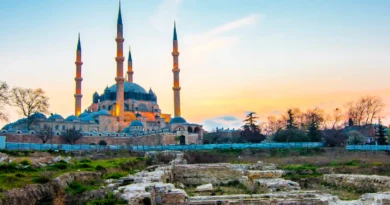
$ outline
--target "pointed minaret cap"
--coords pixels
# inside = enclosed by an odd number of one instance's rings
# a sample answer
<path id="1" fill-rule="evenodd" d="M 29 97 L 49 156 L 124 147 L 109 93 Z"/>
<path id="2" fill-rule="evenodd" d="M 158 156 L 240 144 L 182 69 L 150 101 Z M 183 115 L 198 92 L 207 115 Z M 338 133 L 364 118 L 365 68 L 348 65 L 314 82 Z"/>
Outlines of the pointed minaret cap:
<path id="1" fill-rule="evenodd" d="M 131 49 L 129 45 L 129 53 L 128 58 L 128 62 L 132 62 Z"/>
<path id="2" fill-rule="evenodd" d="M 173 39 L 174 41 L 177 40 L 176 26 L 175 20 L 174 22 L 174 30 Z"/>
<path id="3" fill-rule="evenodd" d="M 119 0 L 119 10 L 117 24 L 120 25 L 124 25 L 122 23 L 121 8 L 121 4 Z"/>
<path id="4" fill-rule="evenodd" d="M 80 36 L 80 32 L 78 35 L 78 39 L 77 50 L 80 51 L 81 51 L 81 47 Z"/>

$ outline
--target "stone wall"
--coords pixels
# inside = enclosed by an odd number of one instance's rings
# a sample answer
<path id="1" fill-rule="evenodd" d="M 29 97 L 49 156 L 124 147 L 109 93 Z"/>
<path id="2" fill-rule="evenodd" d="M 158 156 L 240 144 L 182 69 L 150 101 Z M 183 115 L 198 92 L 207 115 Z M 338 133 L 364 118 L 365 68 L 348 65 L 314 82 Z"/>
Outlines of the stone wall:
<path id="1" fill-rule="evenodd" d="M 326 184 L 331 185 L 336 187 L 351 188 L 355 190 L 367 192 L 374 192 L 386 190 L 386 191 L 390 190 L 390 177 L 385 176 L 371 175 L 366 175 L 344 174 L 326 174 L 323 176 L 323 180 Z"/>
<path id="2" fill-rule="evenodd" d="M 134 137 L 119 137 L 109 136 L 111 137 L 105 136 L 85 136 L 76 142 L 76 144 L 88 144 L 93 143 L 98 144 L 99 141 L 102 140 L 106 141 L 108 145 L 147 145 L 178 144 L 175 140 L 176 135 L 172 133 L 160 133 L 158 134 L 151 134 L 146 136 Z M 32 135 L 16 134 L 1 134 L 6 136 L 6 142 L 10 142 L 37 143 L 43 143 L 38 137 Z M 52 144 L 65 144 L 60 136 L 53 136 Z M 51 143 L 49 139 L 49 141 L 45 143 Z"/>

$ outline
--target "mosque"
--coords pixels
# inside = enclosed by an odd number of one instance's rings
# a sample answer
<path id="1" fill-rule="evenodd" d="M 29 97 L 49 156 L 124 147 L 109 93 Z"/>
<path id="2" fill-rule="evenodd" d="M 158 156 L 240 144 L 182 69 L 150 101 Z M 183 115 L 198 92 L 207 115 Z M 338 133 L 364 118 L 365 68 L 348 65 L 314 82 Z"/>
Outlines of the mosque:
<path id="1" fill-rule="evenodd" d="M 121 8 L 119 4 L 119 9 L 117 21 L 117 35 L 115 39 L 117 47 L 116 56 L 116 69 L 115 84 L 106 87 L 102 93 L 95 92 L 92 98 L 92 102 L 85 111 L 81 112 L 82 108 L 81 101 L 83 96 L 82 91 L 82 64 L 83 66 L 81 42 L 79 34 L 76 52 L 76 63 L 75 90 L 75 114 L 65 118 L 58 114 L 52 114 L 47 117 L 41 113 L 36 113 L 30 116 L 32 123 L 28 132 L 33 132 L 48 127 L 53 129 L 58 134 L 72 128 L 81 130 L 86 134 L 92 136 L 97 134 L 102 135 L 130 136 L 135 133 L 142 133 L 156 131 L 168 130 L 174 132 L 197 134 L 201 136 L 203 132 L 202 125 L 187 122 L 181 115 L 180 104 L 180 93 L 181 89 L 179 81 L 179 58 L 178 41 L 176 29 L 176 24 L 174 24 L 173 37 L 173 48 L 172 52 L 173 60 L 173 88 L 174 118 L 169 114 L 162 113 L 157 101 L 157 94 L 150 88 L 148 92 L 141 86 L 133 81 L 133 71 L 131 50 L 129 50 L 127 62 L 127 78 L 124 77 L 124 64 L 125 60 L 123 47 L 124 47 L 124 38 Z M 6 125 L 1 132 L 27 132 L 27 119 L 23 118 L 13 123 Z"/>

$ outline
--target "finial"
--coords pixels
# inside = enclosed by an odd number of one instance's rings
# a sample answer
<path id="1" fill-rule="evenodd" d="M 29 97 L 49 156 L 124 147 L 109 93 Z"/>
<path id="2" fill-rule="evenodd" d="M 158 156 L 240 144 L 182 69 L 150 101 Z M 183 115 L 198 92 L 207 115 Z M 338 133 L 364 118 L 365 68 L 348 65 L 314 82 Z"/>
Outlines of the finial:
<path id="1" fill-rule="evenodd" d="M 128 62 L 132 62 L 132 59 L 130 45 L 129 47 L 129 51 Z"/>
<path id="2" fill-rule="evenodd" d="M 174 22 L 174 30 L 173 39 L 174 41 L 177 40 L 176 26 L 175 20 Z"/>
<path id="3" fill-rule="evenodd" d="M 121 8 L 121 4 L 119 0 L 119 10 L 117 24 L 120 25 L 124 25 L 122 23 Z"/>
<path id="4" fill-rule="evenodd" d="M 77 50 L 80 51 L 81 51 L 81 46 L 80 37 L 80 33 L 78 33 L 78 39 Z"/>

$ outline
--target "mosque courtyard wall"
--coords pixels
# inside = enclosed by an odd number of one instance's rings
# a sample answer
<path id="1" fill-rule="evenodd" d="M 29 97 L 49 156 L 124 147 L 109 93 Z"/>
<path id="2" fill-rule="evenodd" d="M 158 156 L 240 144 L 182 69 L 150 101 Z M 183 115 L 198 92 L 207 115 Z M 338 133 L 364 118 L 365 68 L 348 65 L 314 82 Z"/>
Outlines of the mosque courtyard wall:
<path id="1" fill-rule="evenodd" d="M 93 143 L 98 144 L 100 140 L 106 141 L 108 145 L 167 145 L 178 144 L 180 143 L 177 136 L 177 133 L 159 133 L 155 134 L 151 134 L 142 136 L 134 137 L 127 137 L 105 136 L 84 136 L 74 144 L 91 144 Z M 42 141 L 36 136 L 28 134 L 16 134 L 6 133 L 1 135 L 6 136 L 6 142 L 29 143 L 42 143 Z M 186 136 L 186 144 L 201 144 L 201 143 L 197 134 L 190 134 Z M 63 141 L 61 136 L 53 136 L 52 143 L 50 139 L 45 144 L 51 144 L 49 143 L 58 144 L 68 144 Z"/>

